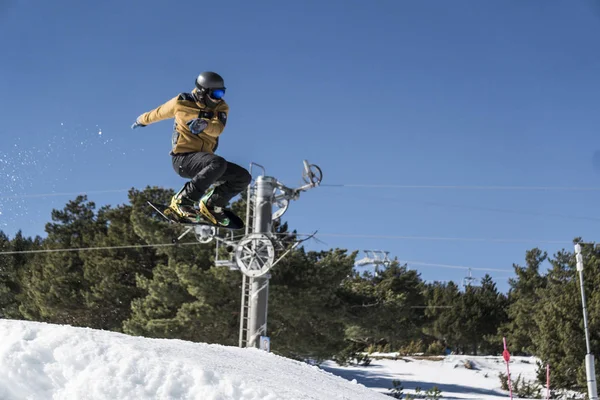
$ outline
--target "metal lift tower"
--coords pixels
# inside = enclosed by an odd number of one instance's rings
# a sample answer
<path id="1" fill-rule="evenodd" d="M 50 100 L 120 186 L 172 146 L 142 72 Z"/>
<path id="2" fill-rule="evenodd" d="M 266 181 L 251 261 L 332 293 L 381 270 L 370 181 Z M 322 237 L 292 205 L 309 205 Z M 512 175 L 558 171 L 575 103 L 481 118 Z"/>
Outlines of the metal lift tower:
<path id="1" fill-rule="evenodd" d="M 239 343 L 239 347 L 261 347 L 261 337 L 266 338 L 267 328 L 268 295 L 270 274 L 268 272 L 284 257 L 301 243 L 313 235 L 301 240 L 294 238 L 293 245 L 285 245 L 291 241 L 273 233 L 273 222 L 280 218 L 287 210 L 291 200 L 297 200 L 301 192 L 318 186 L 322 179 L 322 170 L 316 165 L 310 164 L 305 159 L 302 177 L 305 184 L 296 188 L 289 188 L 275 178 L 265 175 L 265 168 L 258 164 L 251 162 L 250 169 L 251 174 L 254 166 L 261 168 L 264 173 L 248 186 L 245 234 L 240 240 L 236 240 L 232 232 L 225 238 L 218 236 L 218 229 L 210 226 L 190 226 L 177 240 L 193 230 L 197 240 L 203 244 L 216 240 L 216 249 L 215 266 L 227 266 L 231 269 L 239 269 L 242 273 L 242 292 Z M 229 259 L 219 259 L 219 250 L 223 245 L 230 254 Z"/>
<path id="2" fill-rule="evenodd" d="M 298 240 L 290 247 L 285 249 L 281 241 L 273 231 L 273 222 L 281 217 L 288 209 L 290 200 L 297 200 L 301 192 L 308 190 L 319 185 L 322 179 L 322 172 L 318 166 L 310 164 L 305 159 L 303 174 L 304 185 L 297 188 L 289 188 L 275 178 L 265 175 L 265 169 L 261 166 L 264 174 L 257 177 L 255 184 L 248 187 L 248 194 L 246 224 L 246 236 L 238 243 L 235 253 L 235 260 L 243 274 L 239 347 L 260 347 L 260 338 L 267 335 L 268 292 L 270 275 L 268 271 L 304 240 Z M 252 233 L 248 232 L 252 224 Z M 281 254 L 275 259 L 275 253 Z M 273 210 L 275 204 L 277 209 Z"/>

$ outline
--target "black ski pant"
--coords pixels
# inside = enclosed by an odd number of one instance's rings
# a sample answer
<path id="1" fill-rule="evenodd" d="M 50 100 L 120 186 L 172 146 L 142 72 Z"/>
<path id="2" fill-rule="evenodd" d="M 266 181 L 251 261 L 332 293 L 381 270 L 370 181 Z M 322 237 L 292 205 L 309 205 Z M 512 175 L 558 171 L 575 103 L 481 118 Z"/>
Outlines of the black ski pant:
<path id="1" fill-rule="evenodd" d="M 234 163 L 228 162 L 223 158 L 212 153 L 198 152 L 178 154 L 172 154 L 172 161 L 173 167 L 179 176 L 184 178 L 191 179 L 184 187 L 184 195 L 194 201 L 198 201 L 211 185 L 215 184 L 215 189 L 210 200 L 211 204 L 215 206 L 225 207 L 232 198 L 244 190 L 249 184 L 251 180 L 251 175 L 246 169 Z"/>

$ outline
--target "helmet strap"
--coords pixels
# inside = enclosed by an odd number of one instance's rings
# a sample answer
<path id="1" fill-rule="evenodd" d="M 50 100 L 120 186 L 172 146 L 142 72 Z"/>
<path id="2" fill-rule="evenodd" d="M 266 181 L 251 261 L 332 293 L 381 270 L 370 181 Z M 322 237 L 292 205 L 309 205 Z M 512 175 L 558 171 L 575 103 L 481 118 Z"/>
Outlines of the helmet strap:
<path id="1" fill-rule="evenodd" d="M 209 96 L 207 91 L 205 91 L 203 95 L 203 97 L 205 105 L 211 108 L 217 107 L 216 106 L 220 103 L 213 101 L 213 99 Z"/>
<path id="2" fill-rule="evenodd" d="M 219 103 L 212 100 L 210 96 L 208 94 L 208 90 L 204 88 L 196 88 L 196 90 L 191 92 L 197 102 L 201 103 L 210 108 L 212 108 L 216 107 Z"/>
<path id="3" fill-rule="evenodd" d="M 192 95 L 194 96 L 194 99 L 198 102 L 204 103 L 205 93 L 206 92 L 205 89 L 194 88 L 196 89 L 192 91 Z"/>

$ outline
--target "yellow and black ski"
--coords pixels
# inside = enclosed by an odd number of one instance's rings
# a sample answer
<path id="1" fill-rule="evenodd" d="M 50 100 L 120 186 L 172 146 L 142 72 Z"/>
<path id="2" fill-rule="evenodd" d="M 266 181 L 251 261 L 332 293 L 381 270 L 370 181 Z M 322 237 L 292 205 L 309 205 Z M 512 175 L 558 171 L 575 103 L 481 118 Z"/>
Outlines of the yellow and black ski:
<path id="1" fill-rule="evenodd" d="M 224 212 L 227 216 L 229 220 L 229 224 L 227 225 L 216 224 L 203 217 L 199 212 L 197 215 L 186 218 L 178 215 L 167 205 L 155 203 L 148 201 L 148 204 L 160 215 L 169 222 L 185 225 L 204 225 L 233 230 L 241 229 L 245 227 L 243 220 L 230 210 L 224 208 Z"/>

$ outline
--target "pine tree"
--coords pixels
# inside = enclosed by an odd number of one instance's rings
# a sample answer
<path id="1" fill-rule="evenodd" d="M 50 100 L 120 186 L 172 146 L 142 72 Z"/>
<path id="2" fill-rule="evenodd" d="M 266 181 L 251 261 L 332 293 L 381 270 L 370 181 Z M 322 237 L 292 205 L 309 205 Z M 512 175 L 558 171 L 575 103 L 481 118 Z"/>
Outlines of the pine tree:
<path id="1" fill-rule="evenodd" d="M 452 326 L 453 341 L 451 345 L 456 348 L 457 352 L 473 354 L 496 352 L 501 344 L 496 339 L 495 335 L 500 325 L 506 322 L 506 297 L 498 292 L 496 285 L 490 276 L 486 274 L 478 286 L 467 285 L 461 295 L 455 298 L 455 304 L 449 313 L 456 321 Z"/>
<path id="2" fill-rule="evenodd" d="M 147 291 L 148 295 L 134 300 L 132 304 L 132 316 L 124 324 L 124 331 L 131 334 L 153 337 L 172 338 L 228 345 L 233 345 L 237 339 L 237 329 L 239 322 L 239 302 L 240 292 L 239 281 L 240 277 L 239 272 L 231 271 L 224 267 L 215 267 L 207 269 L 171 261 L 165 265 L 159 265 L 155 270 L 152 279 L 138 277 L 138 285 Z"/>
<path id="3" fill-rule="evenodd" d="M 397 348 L 400 344 L 417 338 L 421 335 L 423 326 L 425 321 L 424 312 L 425 298 L 423 294 L 424 286 L 419 274 L 414 270 L 408 270 L 407 265 L 401 266 L 394 261 L 390 266 L 384 269 L 379 276 L 374 277 L 377 289 L 386 300 L 383 312 L 386 317 L 380 322 L 380 328 L 385 335 L 391 348 Z"/>
<path id="4" fill-rule="evenodd" d="M 35 255 L 31 251 L 36 251 L 42 248 L 43 239 L 38 236 L 34 238 L 29 237 L 27 238 L 23 236 L 21 231 L 18 231 L 15 236 L 11 241 L 10 246 L 10 250 L 15 253 L 5 256 L 8 263 L 14 271 L 14 283 L 12 291 L 15 295 L 15 307 L 18 309 L 13 309 L 6 315 L 10 318 L 24 318 L 25 316 L 21 310 L 23 300 L 26 296 L 25 292 L 26 278 L 30 273 Z"/>
<path id="5" fill-rule="evenodd" d="M 0 318 L 16 318 L 20 317 L 18 306 L 17 296 L 20 289 L 19 286 L 17 276 L 17 272 L 11 255 L 0 255 Z M 0 252 L 7 252 L 13 249 L 8 236 L 1 232 L 0 233 Z"/>
<path id="6" fill-rule="evenodd" d="M 132 300 L 132 315 L 124 322 L 123 327 L 125 333 L 150 337 L 167 338 L 180 338 L 181 329 L 176 320 L 177 313 L 182 304 L 195 300 L 182 286 L 173 266 L 167 264 L 160 264 L 154 269 L 152 278 L 137 276 L 137 286 L 146 292 L 146 296 Z"/>
<path id="7" fill-rule="evenodd" d="M 536 312 L 540 305 L 540 300 L 539 290 L 545 288 L 546 284 L 546 277 L 541 275 L 539 270 L 541 265 L 547 258 L 547 253 L 536 248 L 526 252 L 526 266 L 524 267 L 515 264 L 514 267 L 516 278 L 510 278 L 509 283 L 510 287 L 508 295 L 509 305 L 507 311 L 509 321 L 499 329 L 499 336 L 503 336 L 507 337 L 510 343 L 512 353 L 518 355 L 520 354 L 527 355 L 535 353 L 535 345 L 534 338 L 538 335 L 539 329 L 533 316 Z"/>
<path id="8" fill-rule="evenodd" d="M 458 344 L 461 339 L 461 320 L 458 312 L 462 295 L 459 288 L 453 281 L 446 283 L 440 283 L 438 282 L 428 285 L 426 292 L 427 300 L 426 316 L 428 321 L 425 328 L 425 332 L 428 333 L 458 352 Z"/>
<path id="9" fill-rule="evenodd" d="M 484 354 L 500 354 L 503 349 L 503 344 L 502 339 L 496 335 L 499 327 L 507 322 L 508 318 L 506 311 L 508 304 L 508 300 L 506 296 L 498 291 L 496 284 L 487 273 L 481 281 L 481 285 L 478 289 L 479 294 L 480 306 L 483 310 L 483 316 L 477 320 L 477 329 L 483 339 L 479 349 Z"/>
<path id="10" fill-rule="evenodd" d="M 538 329 L 534 339 L 536 354 L 541 359 L 542 365 L 549 363 L 552 367 L 554 385 L 558 388 L 578 389 L 585 391 L 586 384 L 584 359 L 586 351 L 579 281 L 575 265 L 575 253 L 561 250 L 550 261 L 552 267 L 548 273 L 546 286 L 538 291 L 539 299 L 534 316 Z M 586 243 L 583 248 L 585 282 L 591 350 L 596 355 L 600 350 L 600 293 L 597 289 L 600 285 L 600 246 Z M 539 374 L 542 380 L 543 371 L 541 367 Z"/>
<path id="11" fill-rule="evenodd" d="M 309 358 L 322 359 L 331 356 L 344 347 L 345 314 L 340 292 L 341 284 L 352 271 L 356 253 L 348 254 L 339 248 L 324 252 L 306 252 L 301 248 L 287 255 L 276 267 L 271 270 L 272 276 L 269 289 L 269 332 L 276 353 L 295 358 Z"/>
<path id="12" fill-rule="evenodd" d="M 349 313 L 349 325 L 347 329 L 347 340 L 356 343 L 361 343 L 363 347 L 375 344 L 388 344 L 390 348 L 397 348 L 403 343 L 420 338 L 423 325 L 425 321 L 424 314 L 425 297 L 423 295 L 423 285 L 416 271 L 411 271 L 395 262 L 376 275 L 366 272 L 361 275 L 357 273 L 343 283 L 343 298 Z"/>
<path id="13" fill-rule="evenodd" d="M 147 205 L 147 201 L 166 204 L 173 192 L 154 187 L 149 187 L 142 191 L 131 190 L 130 197 L 132 205 L 131 219 L 135 233 L 147 243 L 162 245 L 155 250 L 161 261 L 153 270 L 152 277 L 137 273 L 137 287 L 143 291 L 144 296 L 132 300 L 132 311 L 130 316 L 124 323 L 123 328 L 126 333 L 163 338 L 175 338 L 213 343 L 232 344 L 237 340 L 237 327 L 239 323 L 240 274 L 225 268 L 216 268 L 213 263 L 214 257 L 214 244 L 200 244 L 191 232 L 180 241 L 178 246 L 164 246 L 183 233 L 180 226 L 167 224 Z"/>
<path id="14" fill-rule="evenodd" d="M 479 346 L 483 339 L 480 331 L 479 333 L 479 319 L 483 318 L 485 312 L 480 303 L 478 287 L 469 285 L 466 286 L 457 306 L 458 315 L 458 319 L 460 326 L 460 331 L 458 334 L 458 343 L 461 353 L 464 353 L 477 355 Z"/>
<path id="15" fill-rule="evenodd" d="M 46 231 L 48 235 L 43 244 L 45 250 L 71 249 L 68 251 L 60 251 L 44 253 L 36 256 L 31 262 L 31 266 L 23 280 L 23 289 L 22 304 L 20 309 L 24 316 L 29 319 L 80 326 L 89 326 L 93 324 L 94 316 L 85 305 L 85 292 L 89 290 L 90 283 L 84 277 L 83 261 L 79 253 L 78 249 L 94 246 L 94 239 L 98 232 L 105 229 L 105 221 L 97 220 L 94 211 L 96 205 L 92 202 L 87 202 L 87 196 L 79 196 L 74 200 L 69 202 L 63 210 L 52 210 L 52 223 L 46 224 Z"/>
<path id="16" fill-rule="evenodd" d="M 158 256 L 154 248 L 145 246 L 145 242 L 135 234 L 130 222 L 131 206 L 120 206 L 114 209 L 104 209 L 99 211 L 99 219 L 106 220 L 109 228 L 105 231 L 99 231 L 95 237 L 94 242 L 96 247 L 116 247 L 112 249 L 105 249 L 85 252 L 80 255 L 83 261 L 84 278 L 90 285 L 84 293 L 85 306 L 94 314 L 94 320 L 90 322 L 90 327 L 108 330 L 121 330 L 123 322 L 131 315 L 131 301 L 144 295 L 144 291 L 136 286 L 136 279 L 138 275 L 150 277 L 154 268 L 160 261 L 164 261 L 165 257 Z M 141 246 L 129 248 L 118 248 L 123 246 Z"/>

